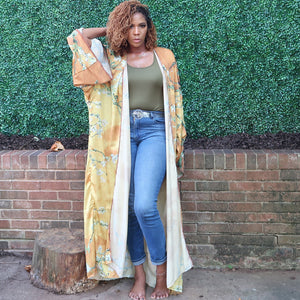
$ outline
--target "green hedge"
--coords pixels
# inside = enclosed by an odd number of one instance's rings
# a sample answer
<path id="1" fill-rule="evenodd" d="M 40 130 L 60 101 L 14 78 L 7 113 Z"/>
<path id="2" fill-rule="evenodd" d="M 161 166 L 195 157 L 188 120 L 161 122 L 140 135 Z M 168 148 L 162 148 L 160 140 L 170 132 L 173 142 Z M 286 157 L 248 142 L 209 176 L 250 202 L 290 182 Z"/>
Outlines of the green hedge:
<path id="1" fill-rule="evenodd" d="M 178 62 L 184 99 L 186 124 L 190 137 L 225 135 L 240 132 L 255 134 L 270 132 L 300 132 L 299 76 L 299 25 L 296 18 L 299 8 L 299 0 L 200 0 L 196 1 L 144 0 L 149 6 L 158 31 L 159 45 L 170 48 L 174 51 Z M 42 137 L 60 137 L 75 136 L 88 132 L 88 115 L 81 90 L 72 86 L 71 69 L 71 54 L 65 38 L 77 27 L 105 26 L 109 12 L 121 1 L 47 0 L 0 0 L 1 14 L 0 48 L 1 53 L 0 76 L 0 100 L 1 132 L 5 134 L 36 135 Z"/>

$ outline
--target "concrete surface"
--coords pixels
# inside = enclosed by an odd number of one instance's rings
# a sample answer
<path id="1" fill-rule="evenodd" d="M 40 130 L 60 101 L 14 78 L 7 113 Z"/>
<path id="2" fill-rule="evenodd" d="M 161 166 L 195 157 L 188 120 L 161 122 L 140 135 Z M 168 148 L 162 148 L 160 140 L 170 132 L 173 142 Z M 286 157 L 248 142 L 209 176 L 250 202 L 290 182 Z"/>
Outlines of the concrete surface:
<path id="1" fill-rule="evenodd" d="M 195 299 L 202 300 L 300 300 L 300 271 L 252 271 L 248 270 L 228 271 L 216 271 L 200 269 L 193 269 L 184 274 L 184 291 L 182 295 L 169 297 L 168 299 L 181 300 L 191 300 Z M 118 300 L 129 299 L 127 295 L 133 283 L 132 279 L 123 279 L 106 283 L 101 283 L 95 288 L 91 290 L 80 294 L 70 295 L 59 295 L 34 287 L 30 282 L 29 273 L 25 271 L 24 266 L 32 264 L 29 258 L 2 255 L 0 258 L 0 300 L 26 300 L 30 299 L 55 300 Z M 147 288 L 147 299 L 150 299 L 152 288 Z"/>

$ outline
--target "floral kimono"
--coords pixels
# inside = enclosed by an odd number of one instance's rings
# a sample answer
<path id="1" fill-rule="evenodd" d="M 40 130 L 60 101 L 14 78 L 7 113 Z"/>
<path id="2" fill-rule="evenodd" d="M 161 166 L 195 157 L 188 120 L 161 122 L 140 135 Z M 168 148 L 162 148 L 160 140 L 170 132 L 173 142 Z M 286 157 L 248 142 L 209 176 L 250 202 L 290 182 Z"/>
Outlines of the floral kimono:
<path id="1" fill-rule="evenodd" d="M 114 56 L 113 52 L 103 47 L 99 40 L 93 38 L 91 49 L 84 41 L 80 30 L 75 30 L 68 38 L 68 42 L 73 54 L 73 84 L 82 88 L 89 113 L 89 140 L 87 164 L 86 168 L 84 206 L 84 228 L 87 275 L 89 279 L 107 280 L 124 277 L 134 277 L 134 270 L 127 248 L 128 202 L 131 170 L 129 100 L 126 56 Z M 177 177 L 183 170 L 183 144 L 186 135 L 183 118 L 182 98 L 176 62 L 173 54 L 170 50 L 162 48 L 155 48 L 154 52 L 158 60 L 163 76 L 164 109 L 165 113 L 167 157 L 166 177 L 161 189 L 158 201 L 158 206 L 166 234 L 167 260 L 167 287 L 176 292 L 182 292 L 182 274 L 193 266 L 187 250 L 182 229 L 180 198 Z M 147 258 L 144 266 L 147 284 L 155 287 L 155 267 L 151 262 L 147 248 Z"/>

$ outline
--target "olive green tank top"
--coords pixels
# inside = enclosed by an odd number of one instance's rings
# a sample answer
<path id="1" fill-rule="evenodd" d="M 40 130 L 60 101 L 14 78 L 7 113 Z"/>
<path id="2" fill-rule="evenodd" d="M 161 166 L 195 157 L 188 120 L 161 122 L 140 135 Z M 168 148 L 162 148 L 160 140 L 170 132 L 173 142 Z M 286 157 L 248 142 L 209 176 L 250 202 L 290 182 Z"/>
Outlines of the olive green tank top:
<path id="1" fill-rule="evenodd" d="M 138 109 L 154 111 L 164 111 L 163 94 L 163 79 L 161 71 L 155 55 L 154 54 L 154 59 L 153 64 L 147 67 L 143 68 L 137 68 L 127 65 L 128 73 L 129 95 L 129 102 L 130 110 Z"/>

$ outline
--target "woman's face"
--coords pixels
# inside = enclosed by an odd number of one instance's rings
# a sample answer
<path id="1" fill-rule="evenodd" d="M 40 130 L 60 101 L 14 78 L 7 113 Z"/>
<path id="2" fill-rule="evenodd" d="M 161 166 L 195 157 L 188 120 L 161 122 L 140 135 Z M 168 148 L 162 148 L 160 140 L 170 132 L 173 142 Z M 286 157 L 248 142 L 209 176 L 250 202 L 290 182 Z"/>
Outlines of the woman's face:
<path id="1" fill-rule="evenodd" d="M 145 44 L 145 40 L 147 33 L 148 29 L 146 20 L 143 14 L 141 13 L 135 13 L 132 18 L 131 23 L 128 34 L 128 42 L 130 46 L 131 49 L 136 48 L 134 49 L 140 48 L 144 48 Z"/>

